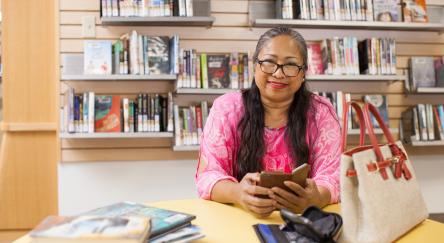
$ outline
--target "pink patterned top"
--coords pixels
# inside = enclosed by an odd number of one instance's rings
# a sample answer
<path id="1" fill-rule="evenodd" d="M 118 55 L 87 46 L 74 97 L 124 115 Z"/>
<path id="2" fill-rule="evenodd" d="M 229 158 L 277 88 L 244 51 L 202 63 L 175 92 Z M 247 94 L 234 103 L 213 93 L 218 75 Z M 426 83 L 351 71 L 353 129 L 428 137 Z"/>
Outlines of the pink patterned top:
<path id="1" fill-rule="evenodd" d="M 236 152 L 240 141 L 240 137 L 237 128 L 238 123 L 242 117 L 244 110 L 241 92 L 232 92 L 219 97 L 214 101 L 201 138 L 200 155 L 208 162 L 199 174 L 200 158 L 195 179 L 198 191 L 199 197 L 210 200 L 213 186 L 220 180 L 229 180 L 237 182 L 233 171 L 236 159 Z M 311 169 L 309 176 L 320 186 L 327 188 L 331 195 L 331 203 L 339 202 L 339 189 L 340 139 L 340 126 L 334 108 L 327 99 L 317 95 L 313 95 L 312 102 L 311 115 L 307 115 L 307 129 L 306 138 L 309 149 L 309 162 Z M 266 171 L 283 171 L 289 173 L 293 169 L 291 156 L 285 141 L 285 127 L 275 129 L 264 128 L 265 145 L 266 149 L 262 163 Z"/>

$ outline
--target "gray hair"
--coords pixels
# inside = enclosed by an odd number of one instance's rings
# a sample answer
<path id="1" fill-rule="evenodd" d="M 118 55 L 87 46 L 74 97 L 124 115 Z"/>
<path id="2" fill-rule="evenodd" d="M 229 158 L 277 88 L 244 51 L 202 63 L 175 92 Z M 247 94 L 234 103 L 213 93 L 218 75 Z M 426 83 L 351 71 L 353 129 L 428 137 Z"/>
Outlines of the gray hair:
<path id="1" fill-rule="evenodd" d="M 258 41 L 253 57 L 253 62 L 255 63 L 257 62 L 259 53 L 267 42 L 273 38 L 278 36 L 285 35 L 289 36 L 293 40 L 294 40 L 299 47 L 300 53 L 303 59 L 305 70 L 307 70 L 307 45 L 305 40 L 300 33 L 288 27 L 284 26 L 279 26 L 271 29 L 262 34 Z"/>

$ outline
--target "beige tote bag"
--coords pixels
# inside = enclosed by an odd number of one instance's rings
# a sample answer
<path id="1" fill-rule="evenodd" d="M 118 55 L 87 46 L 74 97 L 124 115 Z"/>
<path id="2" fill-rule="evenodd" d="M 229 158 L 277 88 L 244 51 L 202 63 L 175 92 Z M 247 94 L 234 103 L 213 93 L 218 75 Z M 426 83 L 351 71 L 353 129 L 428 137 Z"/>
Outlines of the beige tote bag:
<path id="1" fill-rule="evenodd" d="M 401 142 L 395 142 L 392 135 L 383 121 L 377 110 L 373 105 L 366 103 L 362 112 L 357 103 L 350 102 L 344 110 L 344 123 L 342 135 L 343 141 L 342 147 L 341 168 L 341 213 L 344 224 L 340 242 L 392 242 L 429 216 L 412 167 Z M 356 109 L 361 127 L 360 146 L 344 152 L 346 142 L 348 109 L 351 106 Z M 375 117 L 383 131 L 389 144 L 379 145 L 371 122 L 370 113 Z M 371 142 L 370 146 L 364 146 L 365 126 Z"/>

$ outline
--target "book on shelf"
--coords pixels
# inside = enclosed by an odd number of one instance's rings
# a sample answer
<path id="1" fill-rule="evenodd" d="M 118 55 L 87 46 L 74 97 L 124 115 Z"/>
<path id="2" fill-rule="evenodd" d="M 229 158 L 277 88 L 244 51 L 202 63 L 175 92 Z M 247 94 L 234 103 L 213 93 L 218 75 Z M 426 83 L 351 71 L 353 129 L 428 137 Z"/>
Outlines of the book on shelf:
<path id="1" fill-rule="evenodd" d="M 95 97 L 95 132 L 121 132 L 121 116 L 120 105 L 121 101 L 120 96 L 109 96 L 101 95 Z M 81 123 L 80 119 L 78 122 Z"/>
<path id="2" fill-rule="evenodd" d="M 415 106 L 410 108 L 402 113 L 401 119 L 403 130 L 404 135 L 403 140 L 408 143 L 412 141 L 434 141 L 439 140 L 444 141 L 444 126 L 443 128 L 444 120 L 444 110 L 443 105 L 422 104 L 418 104 Z"/>
<path id="3" fill-rule="evenodd" d="M 406 22 L 427 22 L 429 21 L 427 13 L 426 1 L 424 0 L 402 0 L 402 5 L 403 21 Z"/>
<path id="4" fill-rule="evenodd" d="M 409 61 L 410 83 L 411 90 L 414 91 L 419 87 L 436 87 L 436 78 L 435 73 L 434 62 L 433 57 L 411 57 Z"/>
<path id="5" fill-rule="evenodd" d="M 436 87 L 444 87 L 444 56 L 440 57 L 437 57 L 434 61 L 435 76 L 436 82 Z"/>
<path id="6" fill-rule="evenodd" d="M 151 227 L 150 217 L 146 217 L 123 215 L 114 216 L 96 215 L 84 215 L 80 216 L 48 216 L 30 232 L 31 243 L 52 243 L 75 242 L 87 242 L 128 243 L 140 243 L 145 242 L 149 235 Z"/>
<path id="7" fill-rule="evenodd" d="M 396 45 L 394 39 L 380 38 L 375 38 L 365 39 L 358 42 L 356 37 L 335 37 L 331 39 L 325 39 L 320 42 L 322 59 L 322 66 L 324 70 L 319 74 L 350 75 L 357 75 L 361 74 L 374 75 L 392 75 L 396 74 Z M 311 62 L 319 63 L 316 57 L 315 59 L 309 59 L 309 67 L 317 64 Z"/>
<path id="8" fill-rule="evenodd" d="M 112 74 L 112 42 L 107 40 L 84 40 L 84 74 Z"/>
<path id="9" fill-rule="evenodd" d="M 364 95 L 363 100 L 371 104 L 376 107 L 378 111 L 386 126 L 389 127 L 388 105 L 387 101 L 387 97 L 388 96 L 375 94 L 376 95 Z M 380 128 L 379 124 L 373 116 L 371 116 L 372 123 L 375 129 L 376 128 Z"/>
<path id="10" fill-rule="evenodd" d="M 209 113 L 207 101 L 203 101 L 198 105 L 191 105 L 187 107 L 179 107 L 178 105 L 174 105 L 174 116 L 175 138 L 175 146 L 185 146 L 196 145 L 200 144 L 200 139 Z"/>
<path id="11" fill-rule="evenodd" d="M 143 0 L 100 0 L 100 12 L 102 17 L 137 17 L 180 16 L 184 16 L 189 17 L 193 16 L 193 0 L 171 0 L 167 1 L 163 0 L 153 0 L 149 1 Z"/>
<path id="12" fill-rule="evenodd" d="M 309 59 L 308 66 L 307 75 L 312 75 L 323 74 L 324 72 L 323 60 L 321 50 L 321 43 L 311 43 L 307 45 L 307 55 L 308 61 Z"/>
<path id="13" fill-rule="evenodd" d="M 373 0 L 373 4 L 374 18 L 375 21 L 392 22 L 397 22 L 401 20 L 401 18 L 399 14 L 401 12 L 400 7 L 400 0 Z"/>
<path id="14" fill-rule="evenodd" d="M 346 21 L 373 21 L 374 1 L 381 1 L 379 0 L 297 0 L 299 1 L 291 0 L 277 0 L 275 6 L 276 18 L 281 19 L 292 19 L 315 20 Z M 396 0 L 389 0 L 394 1 Z"/>
<path id="15" fill-rule="evenodd" d="M 129 33 L 124 34 L 117 40 L 113 43 L 110 41 L 100 41 L 96 40 L 92 41 L 84 41 L 84 57 L 83 55 L 84 74 L 130 74 L 139 75 L 162 74 L 177 74 L 179 70 L 178 63 L 179 53 L 179 38 L 176 34 L 172 38 L 165 36 L 151 36 L 141 35 L 134 30 Z"/>
<path id="16" fill-rule="evenodd" d="M 132 97 L 114 95 L 110 96 L 102 95 L 96 96 L 94 92 L 85 92 L 81 94 L 75 94 L 74 88 L 68 87 L 65 97 L 64 103 L 61 108 L 61 132 L 74 133 L 114 132 L 134 133 L 135 132 L 172 132 L 174 127 L 173 122 L 173 100 L 171 91 L 166 95 L 141 93 Z"/>
<path id="17" fill-rule="evenodd" d="M 189 214 L 176 211 L 159 208 L 137 203 L 129 202 L 121 202 L 118 203 L 99 208 L 86 212 L 81 215 L 108 216 L 120 216 L 118 217 L 127 216 L 133 216 L 146 217 L 151 219 L 151 228 L 149 237 L 150 241 L 154 240 L 159 237 L 166 235 L 177 230 L 191 225 L 191 221 L 195 219 L 196 216 Z"/>
<path id="18" fill-rule="evenodd" d="M 248 53 L 237 53 L 237 52 L 222 54 L 202 53 L 198 53 L 193 49 L 189 50 L 181 49 L 179 56 L 179 72 L 176 87 L 179 88 L 191 88 L 204 89 L 211 88 L 216 89 L 220 88 L 237 89 L 244 89 L 249 87 L 252 73 L 252 62 L 249 58 Z"/>

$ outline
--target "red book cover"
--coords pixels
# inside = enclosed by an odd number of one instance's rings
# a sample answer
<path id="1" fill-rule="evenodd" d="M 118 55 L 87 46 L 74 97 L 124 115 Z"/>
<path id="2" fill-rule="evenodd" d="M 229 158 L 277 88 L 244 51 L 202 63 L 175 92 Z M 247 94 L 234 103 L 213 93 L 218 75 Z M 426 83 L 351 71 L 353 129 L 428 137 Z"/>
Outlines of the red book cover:
<path id="1" fill-rule="evenodd" d="M 195 107 L 196 114 L 197 126 L 198 131 L 199 129 L 203 129 L 202 122 L 202 111 L 201 107 Z"/>
<path id="2" fill-rule="evenodd" d="M 95 102 L 95 132 L 121 132 L 121 114 L 120 105 L 121 101 L 120 96 L 97 96 Z"/>
<path id="3" fill-rule="evenodd" d="M 324 70 L 322 56 L 321 47 L 321 43 L 310 43 L 312 44 L 308 44 L 308 68 L 307 75 L 311 75 L 324 74 Z"/>

